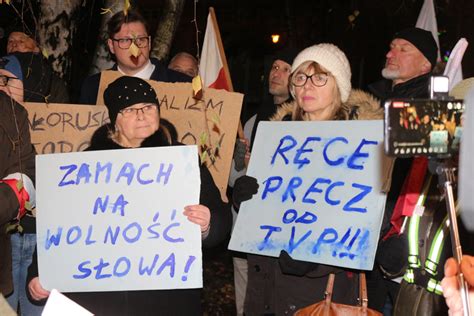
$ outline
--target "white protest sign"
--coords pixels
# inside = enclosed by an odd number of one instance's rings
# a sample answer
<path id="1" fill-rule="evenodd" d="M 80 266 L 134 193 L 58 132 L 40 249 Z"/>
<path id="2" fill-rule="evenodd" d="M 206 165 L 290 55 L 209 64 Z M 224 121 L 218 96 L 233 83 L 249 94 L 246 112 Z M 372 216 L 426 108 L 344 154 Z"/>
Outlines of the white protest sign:
<path id="1" fill-rule="evenodd" d="M 370 270 L 373 264 L 386 197 L 381 191 L 384 180 L 382 176 L 384 167 L 382 163 L 383 147 L 383 121 L 324 121 L 320 122 L 263 122 L 259 125 L 247 174 L 256 178 L 259 184 L 258 193 L 249 201 L 242 203 L 228 249 L 263 255 L 278 257 L 281 250 L 285 250 L 295 259 L 351 268 Z"/>
<path id="2" fill-rule="evenodd" d="M 65 315 L 72 316 L 93 316 L 93 314 L 67 297 L 53 288 L 47 301 L 41 316 L 61 316 Z"/>
<path id="3" fill-rule="evenodd" d="M 36 157 L 37 210 L 37 234 L 40 283 L 48 289 L 55 288 L 63 292 L 109 291 L 159 289 L 202 288 L 202 269 L 201 236 L 199 226 L 189 221 L 182 213 L 185 206 L 199 203 L 200 181 L 197 146 L 175 146 L 170 147 L 113 150 L 41 155 Z"/>

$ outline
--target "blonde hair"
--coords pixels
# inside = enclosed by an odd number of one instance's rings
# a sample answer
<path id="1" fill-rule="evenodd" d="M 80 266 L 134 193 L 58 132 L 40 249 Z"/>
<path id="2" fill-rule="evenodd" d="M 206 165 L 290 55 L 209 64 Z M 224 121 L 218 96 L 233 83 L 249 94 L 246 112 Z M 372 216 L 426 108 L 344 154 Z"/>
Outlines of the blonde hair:
<path id="1" fill-rule="evenodd" d="M 332 115 L 324 120 L 344 119 L 344 114 L 342 110 L 343 106 L 341 98 L 341 94 L 338 86 L 334 76 L 320 64 L 316 62 L 312 61 L 306 61 L 296 68 L 289 78 L 290 92 L 294 99 L 295 99 L 298 106 L 292 115 L 292 120 L 296 121 L 309 120 L 308 114 L 304 112 L 298 103 L 295 92 L 295 86 L 291 83 L 294 75 L 301 73 L 310 69 L 314 70 L 314 73 L 326 73 L 334 79 L 333 99 L 330 105 L 333 110 Z"/>

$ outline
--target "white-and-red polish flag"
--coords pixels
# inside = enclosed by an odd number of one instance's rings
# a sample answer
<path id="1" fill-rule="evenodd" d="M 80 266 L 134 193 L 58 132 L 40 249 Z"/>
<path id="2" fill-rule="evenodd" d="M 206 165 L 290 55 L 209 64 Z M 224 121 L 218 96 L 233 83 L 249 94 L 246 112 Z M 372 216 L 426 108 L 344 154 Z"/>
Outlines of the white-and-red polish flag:
<path id="1" fill-rule="evenodd" d="M 424 2 L 419 15 L 415 26 L 417 27 L 431 32 L 433 36 L 438 47 L 438 54 L 437 61 L 440 61 L 440 47 L 439 42 L 437 22 L 435 10 L 433 0 L 424 0 Z M 433 67 L 436 65 L 432 65 Z"/>
<path id="2" fill-rule="evenodd" d="M 200 74 L 204 87 L 208 87 L 218 89 L 224 89 L 228 91 L 233 91 L 233 88 L 223 47 L 217 22 L 213 8 L 211 7 L 209 11 L 204 39 L 200 61 Z"/>

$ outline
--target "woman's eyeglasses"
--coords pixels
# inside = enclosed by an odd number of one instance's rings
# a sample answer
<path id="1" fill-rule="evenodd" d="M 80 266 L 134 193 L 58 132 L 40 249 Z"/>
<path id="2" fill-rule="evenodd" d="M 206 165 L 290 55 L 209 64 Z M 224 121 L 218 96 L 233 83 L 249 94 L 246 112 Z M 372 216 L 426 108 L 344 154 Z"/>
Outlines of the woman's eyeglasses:
<path id="1" fill-rule="evenodd" d="M 131 107 L 120 110 L 119 113 L 123 115 L 123 117 L 127 117 L 138 116 L 139 111 L 143 112 L 141 113 L 145 115 L 146 115 L 154 113 L 157 109 L 157 105 L 153 104 L 149 104 L 139 108 L 131 108 Z"/>
<path id="2" fill-rule="evenodd" d="M 330 74 L 326 73 L 316 73 L 311 75 L 307 75 L 304 73 L 298 73 L 291 78 L 291 82 L 294 86 L 299 87 L 303 87 L 306 83 L 308 79 L 310 79 L 313 85 L 319 87 L 325 86 L 328 80 Z"/>

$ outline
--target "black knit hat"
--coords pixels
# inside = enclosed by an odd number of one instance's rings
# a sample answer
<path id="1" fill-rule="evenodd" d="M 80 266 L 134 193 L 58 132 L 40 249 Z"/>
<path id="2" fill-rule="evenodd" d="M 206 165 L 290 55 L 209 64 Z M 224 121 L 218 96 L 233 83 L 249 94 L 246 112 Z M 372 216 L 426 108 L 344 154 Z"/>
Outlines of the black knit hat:
<path id="1" fill-rule="evenodd" d="M 299 51 L 296 49 L 286 47 L 275 52 L 273 56 L 274 58 L 274 60 L 281 60 L 287 63 L 291 66 L 293 62 L 294 58 L 295 58 Z"/>
<path id="2" fill-rule="evenodd" d="M 431 32 L 415 27 L 411 27 L 403 30 L 395 34 L 393 38 L 397 38 L 404 39 L 408 41 L 416 47 L 427 59 L 431 63 L 432 69 L 436 64 L 438 52 L 438 48 L 435 40 Z"/>
<path id="3" fill-rule="evenodd" d="M 123 76 L 110 83 L 104 92 L 104 102 L 108 110 L 111 123 L 114 125 L 118 114 L 121 110 L 130 106 L 140 103 L 150 103 L 159 104 L 155 90 L 145 80 L 135 77 Z"/>

